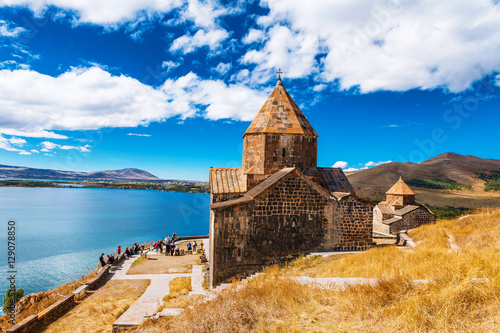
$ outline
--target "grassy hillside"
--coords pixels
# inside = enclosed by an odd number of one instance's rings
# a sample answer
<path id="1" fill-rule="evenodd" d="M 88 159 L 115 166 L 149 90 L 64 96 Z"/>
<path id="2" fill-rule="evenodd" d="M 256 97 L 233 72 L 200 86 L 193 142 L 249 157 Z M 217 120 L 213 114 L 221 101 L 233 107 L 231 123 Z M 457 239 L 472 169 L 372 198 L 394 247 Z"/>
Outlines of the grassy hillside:
<path id="1" fill-rule="evenodd" d="M 413 252 L 401 251 L 394 247 L 377 248 L 363 253 L 336 258 L 330 257 L 316 257 L 299 259 L 284 267 L 274 267 L 267 269 L 266 273 L 251 281 L 243 288 L 235 288 L 212 301 L 198 304 L 174 318 L 164 318 L 147 322 L 134 332 L 299 332 L 500 332 L 500 215 L 500 211 L 482 210 L 479 215 L 457 220 L 440 221 L 436 224 L 418 228 L 410 234 L 418 245 Z M 381 278 L 381 282 L 376 286 L 360 285 L 344 289 L 324 289 L 303 285 L 282 276 L 306 275 L 318 277 L 358 277 Z M 457 252 L 450 249 L 449 239 L 450 234 L 460 248 Z M 428 284 L 414 284 L 411 279 L 430 279 Z M 488 282 L 473 282 L 470 278 L 487 278 Z"/>
<path id="2" fill-rule="evenodd" d="M 388 163 L 364 170 L 348 173 L 347 176 L 359 196 L 379 199 L 385 197 L 385 192 L 397 181 L 400 175 L 410 185 L 416 194 L 416 201 L 436 206 L 459 206 L 473 208 L 485 206 L 500 207 L 500 192 L 495 192 L 496 187 L 500 188 L 500 180 L 497 184 L 494 178 L 488 187 L 488 180 L 482 179 L 480 175 L 484 177 L 492 177 L 500 174 L 500 160 L 486 159 L 473 156 L 450 153 L 445 153 L 419 163 Z"/>

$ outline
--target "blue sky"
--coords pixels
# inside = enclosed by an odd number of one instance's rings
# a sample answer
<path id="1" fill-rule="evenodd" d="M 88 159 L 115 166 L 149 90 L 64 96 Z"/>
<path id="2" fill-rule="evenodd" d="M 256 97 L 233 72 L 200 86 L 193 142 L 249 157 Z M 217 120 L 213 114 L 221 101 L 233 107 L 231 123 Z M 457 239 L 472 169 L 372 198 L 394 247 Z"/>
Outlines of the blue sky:
<path id="1" fill-rule="evenodd" d="M 318 134 L 318 165 L 338 166 L 348 170 L 370 167 L 387 161 L 420 162 L 446 151 L 500 159 L 498 132 L 500 80 L 500 5 L 494 0 L 465 1 L 396 1 L 268 0 L 256 1 L 176 0 L 164 1 L 0 0 L 0 164 L 82 171 L 94 171 L 133 167 L 146 170 L 162 178 L 207 180 L 209 167 L 241 166 L 242 136 L 276 83 L 278 67 L 283 71 L 283 82 Z"/>

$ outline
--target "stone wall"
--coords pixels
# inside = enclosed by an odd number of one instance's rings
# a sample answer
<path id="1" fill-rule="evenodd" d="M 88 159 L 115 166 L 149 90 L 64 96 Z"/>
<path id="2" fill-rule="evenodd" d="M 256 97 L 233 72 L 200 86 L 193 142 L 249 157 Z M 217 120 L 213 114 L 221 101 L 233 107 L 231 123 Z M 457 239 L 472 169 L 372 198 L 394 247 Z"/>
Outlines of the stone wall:
<path id="1" fill-rule="evenodd" d="M 398 209 L 403 207 L 409 205 L 415 204 L 415 196 L 413 195 L 397 195 L 387 194 L 386 197 L 386 203 L 397 207 Z"/>
<path id="2" fill-rule="evenodd" d="M 373 204 L 372 204 L 353 195 L 342 197 L 342 200 L 330 202 L 333 206 L 333 215 L 329 211 L 327 214 L 327 223 L 325 226 L 325 238 L 323 250 L 363 250 L 373 246 L 372 240 L 373 224 Z"/>
<path id="3" fill-rule="evenodd" d="M 390 234 L 390 226 L 384 223 L 383 222 L 383 221 L 392 217 L 393 217 L 393 215 L 389 216 L 386 215 L 388 214 L 383 214 L 377 204 L 373 210 L 373 231 L 382 232 L 380 233 Z"/>
<path id="4" fill-rule="evenodd" d="M 295 166 L 300 170 L 304 170 L 311 165 L 316 167 L 317 163 L 317 140 L 314 136 L 309 136 L 289 134 L 247 134 L 244 139 L 243 156 L 243 169 L 245 174 L 255 174 L 270 175 L 280 170 L 285 167 Z"/>
<path id="5" fill-rule="evenodd" d="M 420 208 L 414 210 L 402 216 L 402 219 L 389 225 L 390 234 L 397 234 L 399 231 L 413 229 L 425 224 L 435 223 L 436 219 L 435 215 L 431 214 L 424 208 L 420 207 Z"/>
<path id="6" fill-rule="evenodd" d="M 250 173 L 255 174 L 264 174 L 264 167 L 265 135 L 245 135 L 243 142 L 243 163 L 242 165 L 244 174 Z"/>
<path id="7" fill-rule="evenodd" d="M 212 252 L 210 268 L 212 277 L 212 285 L 216 285 L 233 276 L 259 269 L 263 266 L 278 263 L 298 255 L 306 251 L 320 248 L 324 234 L 323 225 L 325 221 L 324 210 L 328 200 L 309 185 L 303 179 L 289 175 L 278 184 L 261 197 L 248 203 L 213 210 L 211 239 Z"/>
<path id="8" fill-rule="evenodd" d="M 211 203 L 215 203 L 229 200 L 236 199 L 242 196 L 244 194 L 242 193 L 222 193 L 218 194 L 212 194 L 211 197 Z"/>

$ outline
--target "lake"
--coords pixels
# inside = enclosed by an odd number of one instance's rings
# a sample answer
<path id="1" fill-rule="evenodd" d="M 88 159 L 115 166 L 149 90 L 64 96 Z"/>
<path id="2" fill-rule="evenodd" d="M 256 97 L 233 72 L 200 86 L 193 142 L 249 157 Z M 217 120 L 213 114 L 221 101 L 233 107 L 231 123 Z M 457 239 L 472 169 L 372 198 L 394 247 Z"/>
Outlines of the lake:
<path id="1" fill-rule="evenodd" d="M 30 188 L 0 187 L 0 290 L 2 299 L 9 285 L 7 280 L 7 233 L 8 221 L 12 220 L 16 222 L 16 285 L 23 288 L 26 294 L 51 289 L 80 277 L 98 266 L 98 257 L 103 252 L 107 254 L 115 251 L 119 244 L 123 248 L 136 242 L 141 243 L 161 239 L 175 231 L 179 236 L 198 235 L 209 235 L 209 194 L 165 192 L 141 190 L 98 189 L 76 188 Z"/>

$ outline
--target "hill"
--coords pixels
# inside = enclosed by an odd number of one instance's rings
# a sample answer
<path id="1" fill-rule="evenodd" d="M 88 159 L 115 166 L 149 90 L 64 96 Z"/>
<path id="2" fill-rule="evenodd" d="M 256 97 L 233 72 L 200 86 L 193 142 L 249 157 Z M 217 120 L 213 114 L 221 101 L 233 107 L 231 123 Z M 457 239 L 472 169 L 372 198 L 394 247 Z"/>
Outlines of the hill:
<path id="1" fill-rule="evenodd" d="M 64 171 L 48 169 L 41 169 L 25 167 L 0 165 L 0 178 L 36 179 L 58 180 L 99 181 L 160 181 L 161 179 L 148 172 L 139 169 L 129 168 L 118 170 L 114 170 L 90 172 L 82 172 Z"/>
<path id="2" fill-rule="evenodd" d="M 445 153 L 419 163 L 406 163 L 396 162 L 380 165 L 375 167 L 346 174 L 359 196 L 381 199 L 385 197 L 385 193 L 397 180 L 400 176 L 406 181 L 417 179 L 452 180 L 458 183 L 470 185 L 472 190 L 433 189 L 411 186 L 415 193 L 417 201 L 434 205 L 445 205 L 469 207 L 490 206 L 500 206 L 500 192 L 485 191 L 485 180 L 478 178 L 478 173 L 489 174 L 500 171 L 500 160 L 490 159 L 485 159 L 469 155 L 461 155 L 453 153 Z"/>

